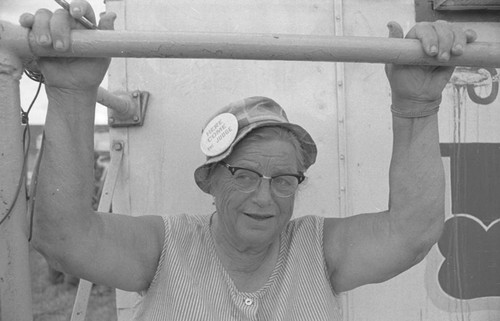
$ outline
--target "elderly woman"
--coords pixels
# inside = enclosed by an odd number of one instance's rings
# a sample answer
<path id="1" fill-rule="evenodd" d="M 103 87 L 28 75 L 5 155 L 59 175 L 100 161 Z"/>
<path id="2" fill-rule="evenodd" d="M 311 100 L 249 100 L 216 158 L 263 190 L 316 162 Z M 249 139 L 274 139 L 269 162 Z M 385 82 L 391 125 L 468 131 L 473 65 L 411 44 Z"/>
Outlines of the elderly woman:
<path id="1" fill-rule="evenodd" d="M 438 141 L 437 113 L 443 90 L 454 68 L 389 65 L 386 70 L 391 85 L 394 139 L 389 181 L 390 185 L 389 206 L 386 211 L 343 218 L 325 218 L 312 215 L 292 220 L 295 196 L 307 169 L 316 161 L 316 146 L 310 135 L 300 126 L 289 122 L 283 109 L 274 101 L 264 97 L 252 97 L 230 104 L 210 119 L 202 135 L 202 148 L 208 159 L 195 172 L 195 181 L 202 190 L 214 196 L 216 212 L 209 215 L 146 216 L 136 217 L 94 212 L 91 207 L 94 106 L 98 87 L 109 63 L 109 59 L 40 59 L 39 65 L 45 77 L 49 106 L 45 129 L 45 146 L 39 175 L 33 243 L 56 268 L 93 282 L 144 294 L 137 312 L 136 320 L 342 320 L 338 294 L 365 284 L 384 281 L 404 271 L 421 260 L 440 236 L 444 217 L 444 181 Z M 63 51 L 68 49 L 70 28 L 82 28 L 71 16 L 95 20 L 92 10 L 85 1 L 73 1 L 70 12 L 39 10 L 35 15 L 25 14 L 20 18 L 21 25 L 31 28 L 38 44 Z M 445 62 L 453 55 L 461 55 L 467 43 L 475 40 L 474 32 L 464 31 L 444 22 L 417 24 L 406 37 L 420 39 L 425 53 Z M 112 29 L 114 14 L 101 15 L 100 29 Z M 402 37 L 402 31 L 398 24 L 390 24 L 391 36 Z"/>

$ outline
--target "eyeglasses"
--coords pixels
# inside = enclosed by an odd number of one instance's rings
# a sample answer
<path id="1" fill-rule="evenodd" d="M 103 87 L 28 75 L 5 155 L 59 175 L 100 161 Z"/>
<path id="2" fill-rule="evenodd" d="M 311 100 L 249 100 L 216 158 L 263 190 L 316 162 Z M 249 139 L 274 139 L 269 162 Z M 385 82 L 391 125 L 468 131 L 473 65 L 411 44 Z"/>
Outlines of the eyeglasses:
<path id="1" fill-rule="evenodd" d="M 304 181 L 305 177 L 302 173 L 296 174 L 282 174 L 270 177 L 265 176 L 258 172 L 250 169 L 232 166 L 222 161 L 218 163 L 228 169 L 232 175 L 233 182 L 239 191 L 246 193 L 250 193 L 256 190 L 262 179 L 266 179 L 270 181 L 271 190 L 277 197 L 288 197 L 294 194 L 298 187 L 298 185 Z"/>

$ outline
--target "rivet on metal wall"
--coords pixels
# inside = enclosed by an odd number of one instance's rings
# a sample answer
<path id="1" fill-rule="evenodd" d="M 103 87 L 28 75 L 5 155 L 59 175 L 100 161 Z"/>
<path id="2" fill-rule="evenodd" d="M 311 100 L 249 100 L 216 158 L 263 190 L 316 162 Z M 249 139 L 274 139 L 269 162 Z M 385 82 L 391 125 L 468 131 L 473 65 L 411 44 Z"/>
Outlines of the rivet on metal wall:
<path id="1" fill-rule="evenodd" d="M 120 142 L 117 142 L 113 143 L 113 149 L 116 151 L 121 151 L 123 148 L 123 144 Z"/>

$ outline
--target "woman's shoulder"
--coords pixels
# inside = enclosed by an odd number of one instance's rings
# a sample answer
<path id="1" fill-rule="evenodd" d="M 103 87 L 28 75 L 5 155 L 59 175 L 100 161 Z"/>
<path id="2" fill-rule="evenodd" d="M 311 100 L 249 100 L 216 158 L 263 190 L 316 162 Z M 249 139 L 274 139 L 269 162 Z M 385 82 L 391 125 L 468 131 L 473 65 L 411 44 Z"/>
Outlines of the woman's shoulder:
<path id="1" fill-rule="evenodd" d="M 185 225 L 191 225 L 195 226 L 202 225 L 200 226 L 206 225 L 210 222 L 211 214 L 197 214 L 199 215 L 194 214 L 180 213 L 181 214 L 167 215 L 162 216 L 164 221 L 168 223 L 168 224 Z"/>
<path id="2" fill-rule="evenodd" d="M 322 238 L 324 217 L 320 216 L 312 215 L 307 215 L 292 219 L 286 226 L 283 232 L 290 241 L 297 239 L 307 239 L 310 241 L 314 240 L 318 240 Z"/>
<path id="3" fill-rule="evenodd" d="M 287 228 L 292 229 L 316 228 L 322 225 L 324 221 L 324 217 L 315 215 L 304 215 L 306 216 L 301 216 L 293 219 L 289 221 L 288 225 L 287 223 Z"/>
<path id="4" fill-rule="evenodd" d="M 190 214 L 183 213 L 179 214 L 162 216 L 165 226 L 165 231 L 166 239 L 172 238 L 177 239 L 181 238 L 182 239 L 194 237 L 199 237 L 203 235 L 207 234 L 211 216 L 210 214 L 204 215 L 196 215 Z"/>

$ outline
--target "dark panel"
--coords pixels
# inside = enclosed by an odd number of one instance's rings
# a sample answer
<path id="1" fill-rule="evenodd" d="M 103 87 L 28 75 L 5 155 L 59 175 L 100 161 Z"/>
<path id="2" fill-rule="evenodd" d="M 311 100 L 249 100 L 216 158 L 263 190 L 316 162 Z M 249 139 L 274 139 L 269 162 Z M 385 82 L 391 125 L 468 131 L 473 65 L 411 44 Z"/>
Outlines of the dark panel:
<path id="1" fill-rule="evenodd" d="M 443 20 L 459 22 L 500 22 L 500 11 L 496 10 L 452 10 L 448 11 L 444 10 L 440 11 L 433 10 L 433 4 L 432 0 L 414 0 L 415 5 L 416 17 L 416 22 L 425 21 L 430 21 Z"/>
<path id="2" fill-rule="evenodd" d="M 497 0 L 432 0 L 433 4 L 433 8 L 438 11 L 441 10 L 496 10 L 500 9 L 500 2 Z"/>
<path id="3" fill-rule="evenodd" d="M 447 220 L 443 234 L 438 244 L 439 249 L 445 259 L 440 268 L 438 274 L 439 283 L 442 289 L 449 295 L 455 298 L 465 300 L 483 297 L 500 296 L 500 224 L 495 224 L 487 231 L 478 223 L 473 219 L 465 217 L 454 217 Z"/>
<path id="4" fill-rule="evenodd" d="M 441 144 L 441 155 L 450 157 L 451 175 L 452 209 L 453 214 L 467 213 L 476 217 L 487 225 L 500 217 L 500 144 L 496 143 L 463 143 L 461 144 Z"/>
<path id="5" fill-rule="evenodd" d="M 443 234 L 438 243 L 438 247 L 445 259 L 439 270 L 438 278 L 441 288 L 449 295 L 455 298 L 465 300 L 483 297 L 500 296 L 500 158 L 500 143 L 441 143 L 441 156 L 450 158 L 450 165 L 452 204 L 452 211 L 453 217 L 446 221 Z M 457 216 L 457 214 L 466 214 L 469 216 Z"/>

